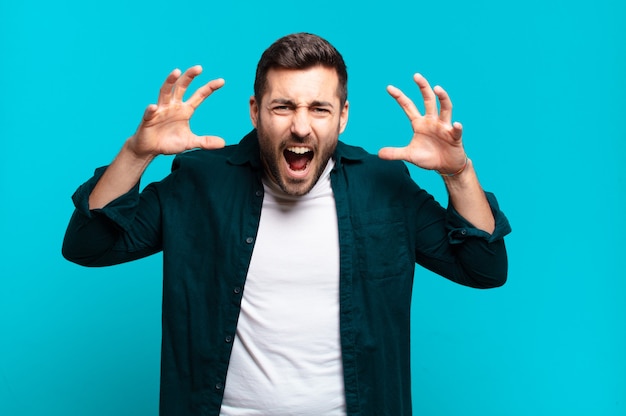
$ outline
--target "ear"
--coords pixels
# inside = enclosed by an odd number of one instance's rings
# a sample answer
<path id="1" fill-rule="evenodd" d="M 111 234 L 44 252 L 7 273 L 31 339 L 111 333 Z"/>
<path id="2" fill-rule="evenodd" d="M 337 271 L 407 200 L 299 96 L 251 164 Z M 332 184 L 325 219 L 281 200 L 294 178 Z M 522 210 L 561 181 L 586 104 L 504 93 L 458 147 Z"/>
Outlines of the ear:
<path id="1" fill-rule="evenodd" d="M 340 129 L 339 133 L 342 134 L 345 129 L 348 121 L 349 111 L 349 103 L 350 102 L 346 101 L 341 111 L 340 118 Z"/>
<path id="2" fill-rule="evenodd" d="M 251 96 L 249 100 L 250 112 L 250 118 L 254 128 L 257 128 L 258 123 L 259 107 L 259 106 L 254 96 Z"/>

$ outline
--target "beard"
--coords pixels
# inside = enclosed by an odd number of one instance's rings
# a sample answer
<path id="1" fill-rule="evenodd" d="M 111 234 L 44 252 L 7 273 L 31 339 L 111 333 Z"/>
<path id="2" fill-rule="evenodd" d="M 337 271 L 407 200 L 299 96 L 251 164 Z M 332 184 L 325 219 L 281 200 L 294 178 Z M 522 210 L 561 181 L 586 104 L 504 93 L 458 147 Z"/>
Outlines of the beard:
<path id="1" fill-rule="evenodd" d="M 310 192 L 318 181 L 325 169 L 336 148 L 339 132 L 339 127 L 337 130 L 335 136 L 323 141 L 321 148 L 319 141 L 310 140 L 310 136 L 303 138 L 292 134 L 281 140 L 277 140 L 270 137 L 259 118 L 257 128 L 257 132 L 260 148 L 260 156 L 266 173 L 279 187 L 285 193 L 292 196 L 302 196 Z M 293 144 L 307 146 L 313 150 L 314 154 L 307 168 L 312 170 L 307 176 L 302 178 L 295 178 L 286 174 L 288 164 L 283 153 L 288 146 L 293 146 Z"/>

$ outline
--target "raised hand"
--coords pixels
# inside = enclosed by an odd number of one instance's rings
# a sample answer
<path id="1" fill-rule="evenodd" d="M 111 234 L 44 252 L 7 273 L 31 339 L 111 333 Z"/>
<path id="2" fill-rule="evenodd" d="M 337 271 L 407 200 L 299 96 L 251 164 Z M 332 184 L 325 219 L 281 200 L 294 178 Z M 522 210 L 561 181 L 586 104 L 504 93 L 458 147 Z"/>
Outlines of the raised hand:
<path id="1" fill-rule="evenodd" d="M 199 136 L 191 132 L 189 121 L 198 106 L 215 91 L 224 85 L 224 79 L 217 79 L 210 81 L 196 90 L 187 100 L 183 102 L 183 96 L 194 78 L 202 72 L 201 66 L 197 65 L 188 69 L 183 73 L 177 69 L 170 73 L 161 87 L 157 104 L 151 104 L 145 110 L 142 121 L 134 135 L 129 139 L 128 146 L 138 157 L 153 157 L 160 154 L 174 154 L 195 148 L 202 148 L 209 149 L 224 147 L 224 140 L 216 136 Z"/>
<path id="2" fill-rule="evenodd" d="M 92 191 L 89 198 L 89 209 L 101 208 L 130 190 L 140 179 L 150 162 L 159 154 L 175 154 L 195 148 L 213 149 L 224 147 L 224 140 L 215 136 L 198 136 L 190 131 L 189 121 L 197 107 L 209 96 L 224 85 L 224 79 L 212 80 L 195 91 L 187 101 L 183 101 L 183 97 L 192 80 L 202 72 L 201 66 L 193 66 L 182 74 L 178 69 L 169 74 L 161 88 L 157 104 L 150 104 L 144 112 L 143 119 L 134 135 L 127 140 L 115 159 L 108 167 Z"/>
<path id="3" fill-rule="evenodd" d="M 463 168 L 467 161 L 461 138 L 462 134 L 462 126 L 459 122 L 452 123 L 452 103 L 448 95 L 443 88 L 437 86 L 433 89 L 422 75 L 416 73 L 413 78 L 420 90 L 424 101 L 425 115 L 421 114 L 413 102 L 399 89 L 391 85 L 387 87 L 388 93 L 396 100 L 410 120 L 413 131 L 413 136 L 409 144 L 403 148 L 389 147 L 382 148 L 379 152 L 379 157 L 384 159 L 399 160 L 404 160 L 425 169 L 436 170 L 443 174 L 451 174 L 457 172 Z M 436 106 L 439 99 L 440 111 Z"/>

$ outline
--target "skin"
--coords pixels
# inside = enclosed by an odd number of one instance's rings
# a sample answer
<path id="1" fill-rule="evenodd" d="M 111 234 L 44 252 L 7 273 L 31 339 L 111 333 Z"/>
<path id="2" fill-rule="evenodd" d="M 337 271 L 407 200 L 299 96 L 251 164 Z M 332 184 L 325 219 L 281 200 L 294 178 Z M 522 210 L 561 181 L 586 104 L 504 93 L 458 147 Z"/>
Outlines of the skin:
<path id="1" fill-rule="evenodd" d="M 332 155 L 337 145 L 339 135 L 344 131 L 348 118 L 348 101 L 342 107 L 337 93 L 338 79 L 334 70 L 320 66 L 303 70 L 272 69 L 267 73 L 268 89 L 258 104 L 254 96 L 250 98 L 250 115 L 253 125 L 257 129 L 262 159 L 266 173 L 286 193 L 298 196 L 308 193 L 318 180 Z M 306 151 L 314 155 L 304 170 L 293 170 L 285 159 L 284 153 L 295 148 L 300 152 Z"/>
<path id="2" fill-rule="evenodd" d="M 140 179 L 143 173 L 151 161 L 160 154 L 175 154 L 195 148 L 214 149 L 224 147 L 224 140 L 216 136 L 198 136 L 190 131 L 189 121 L 195 110 L 204 100 L 225 84 L 223 79 L 212 80 L 195 91 L 187 101 L 182 100 L 192 80 L 202 72 L 201 66 L 193 66 L 182 73 L 177 68 L 169 74 L 160 90 L 157 103 L 149 105 L 145 110 L 142 120 L 134 134 L 126 140 L 123 147 L 98 182 L 90 195 L 89 202 L 90 209 L 102 208 L 110 202 L 129 191 Z"/>
<path id="3" fill-rule="evenodd" d="M 250 98 L 250 114 L 253 125 L 258 128 L 264 166 L 267 174 L 287 192 L 297 195 L 305 194 L 315 184 L 347 122 L 348 116 L 348 103 L 339 108 L 339 98 L 336 93 L 337 74 L 320 66 L 305 70 L 271 70 L 268 74 L 268 90 L 259 103 Z M 386 90 L 398 103 L 409 119 L 413 134 L 407 146 L 400 148 L 383 147 L 379 152 L 380 159 L 403 160 L 422 168 L 447 173 L 462 172 L 450 177 L 443 177 L 451 203 L 460 214 L 477 228 L 492 234 L 495 227 L 494 218 L 479 182 L 471 160 L 467 159 L 462 142 L 462 127 L 460 123 L 452 123 L 452 103 L 447 93 L 439 85 L 432 89 L 423 75 L 415 74 L 414 79 L 424 101 L 425 114 L 421 114 L 413 102 L 398 88 L 389 85 Z M 214 149 L 224 147 L 224 140 L 215 136 L 198 136 L 190 131 L 189 121 L 195 110 L 203 101 L 224 85 L 224 79 L 215 79 L 198 88 L 186 102 L 183 97 L 190 84 L 202 71 L 201 66 L 194 66 L 182 73 L 178 69 L 169 74 L 160 90 L 157 103 L 149 105 L 137 130 L 125 143 L 118 155 L 105 172 L 89 197 L 90 210 L 100 208 L 127 192 L 138 182 L 149 163 L 159 154 L 174 154 L 195 148 Z M 304 171 L 291 171 L 283 156 L 284 149 L 293 145 L 313 150 L 313 158 Z"/>
<path id="4" fill-rule="evenodd" d="M 421 93 L 424 101 L 425 115 L 421 114 L 413 102 L 399 89 L 391 85 L 387 87 L 387 92 L 396 100 L 407 116 L 411 124 L 413 135 L 408 145 L 401 148 L 386 147 L 379 151 L 379 158 L 391 160 L 403 160 L 425 169 L 436 170 L 444 174 L 460 172 L 452 176 L 443 176 L 451 203 L 457 211 L 462 216 L 477 228 L 492 234 L 496 226 L 494 218 L 475 171 L 471 159 L 467 158 L 462 141 L 463 128 L 459 122 L 452 123 L 452 103 L 446 91 L 440 86 L 431 87 L 426 79 L 420 74 L 415 74 L 413 78 Z M 438 100 L 440 109 L 436 110 Z"/>

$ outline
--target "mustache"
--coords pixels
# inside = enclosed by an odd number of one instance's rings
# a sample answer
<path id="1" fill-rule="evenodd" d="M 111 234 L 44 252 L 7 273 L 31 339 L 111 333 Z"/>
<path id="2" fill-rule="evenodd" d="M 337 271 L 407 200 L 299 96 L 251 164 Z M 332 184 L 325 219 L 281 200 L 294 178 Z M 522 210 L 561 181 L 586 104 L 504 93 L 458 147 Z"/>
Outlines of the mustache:
<path id="1" fill-rule="evenodd" d="M 288 138 L 281 140 L 280 145 L 282 147 L 286 147 L 290 145 L 297 144 L 306 145 L 311 147 L 315 147 L 311 135 L 303 136 L 305 137 L 294 134 L 290 134 Z"/>
<path id="2" fill-rule="evenodd" d="M 304 144 L 310 139 L 310 134 L 306 135 L 307 136 L 302 136 L 292 133 L 290 137 L 291 141 L 293 141 Z"/>

